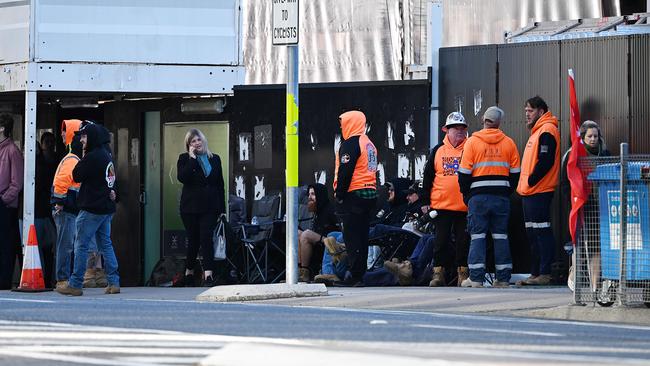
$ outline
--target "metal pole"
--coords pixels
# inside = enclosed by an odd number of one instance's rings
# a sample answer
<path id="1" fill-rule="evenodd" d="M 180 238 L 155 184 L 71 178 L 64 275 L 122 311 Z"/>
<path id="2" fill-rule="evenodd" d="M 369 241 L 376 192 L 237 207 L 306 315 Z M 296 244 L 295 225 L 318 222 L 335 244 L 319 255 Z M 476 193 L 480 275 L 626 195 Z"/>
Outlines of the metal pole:
<path id="1" fill-rule="evenodd" d="M 286 119 L 286 211 L 287 215 L 286 222 L 286 284 L 297 284 L 298 273 L 298 177 L 299 115 L 299 99 L 298 95 L 299 87 L 299 71 L 298 62 L 299 58 L 298 45 L 287 46 L 288 51 L 287 68 Z"/>
<path id="2" fill-rule="evenodd" d="M 625 293 L 626 294 L 625 286 L 626 278 L 626 261 L 627 239 L 627 216 L 628 212 L 627 207 L 627 171 L 628 149 L 628 143 L 621 143 L 620 146 L 620 208 L 620 274 L 617 301 L 617 305 L 622 305 L 626 303 Z"/>
<path id="3" fill-rule="evenodd" d="M 23 249 L 26 245 L 30 226 L 34 223 L 35 182 L 36 137 L 36 129 L 37 95 L 36 91 L 27 91 L 25 97 L 25 123 L 24 146 L 24 175 L 23 208 L 23 226 L 22 234 Z"/>

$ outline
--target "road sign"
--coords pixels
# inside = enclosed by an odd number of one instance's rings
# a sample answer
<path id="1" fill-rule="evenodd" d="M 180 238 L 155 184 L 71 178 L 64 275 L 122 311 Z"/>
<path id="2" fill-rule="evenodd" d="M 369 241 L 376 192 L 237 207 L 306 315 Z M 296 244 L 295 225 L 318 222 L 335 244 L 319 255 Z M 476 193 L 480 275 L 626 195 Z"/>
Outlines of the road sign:
<path id="1" fill-rule="evenodd" d="M 272 0 L 272 39 L 273 45 L 298 45 L 299 25 L 298 17 L 299 11 L 299 0 Z"/>

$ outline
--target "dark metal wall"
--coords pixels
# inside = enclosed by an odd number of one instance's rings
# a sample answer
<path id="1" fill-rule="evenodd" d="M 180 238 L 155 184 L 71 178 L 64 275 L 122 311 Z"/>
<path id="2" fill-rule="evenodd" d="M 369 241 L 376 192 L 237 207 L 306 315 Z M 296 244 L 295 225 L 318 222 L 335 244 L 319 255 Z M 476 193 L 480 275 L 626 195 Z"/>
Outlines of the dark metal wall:
<path id="1" fill-rule="evenodd" d="M 630 49 L 630 73 L 629 77 L 631 94 L 630 97 L 630 148 L 632 152 L 639 153 L 643 152 L 647 153 L 650 149 L 650 129 L 648 125 L 650 121 L 650 38 L 646 35 L 636 35 L 629 38 Z"/>
<path id="2" fill-rule="evenodd" d="M 502 128 L 517 144 L 521 155 L 530 132 L 525 128 L 524 104 L 526 99 L 538 95 L 545 99 L 550 109 L 560 119 L 561 145 L 563 154 L 570 145 L 569 126 L 568 69 L 573 68 L 576 75 L 576 86 L 582 120 L 592 119 L 600 124 L 608 147 L 614 155 L 618 154 L 620 142 L 629 142 L 631 154 L 650 153 L 650 35 L 629 36 L 490 46 L 480 48 L 472 47 L 445 48 L 440 51 L 441 79 L 440 99 L 442 124 L 447 113 L 458 110 L 457 100 L 473 94 L 477 81 L 467 79 L 476 73 L 484 70 L 497 69 L 497 81 L 493 86 L 484 84 L 483 88 L 496 90 L 496 102 L 507 113 Z M 514 195 L 512 202 L 513 215 L 510 230 L 514 262 L 527 262 L 527 249 L 520 248 L 526 241 L 521 220 L 520 198 Z M 561 254 L 561 247 L 568 237 L 565 198 L 556 193 L 553 205 L 552 219 L 558 247 L 557 253 Z M 478 115 L 470 114 L 470 132 L 481 128 L 478 119 L 491 103 L 484 102 Z M 559 260 L 566 263 L 566 258 L 560 256 Z M 462 110 L 467 118 L 467 107 Z"/>
<path id="3" fill-rule="evenodd" d="M 347 110 L 358 109 L 366 114 L 369 127 L 368 135 L 378 148 L 379 162 L 383 165 L 385 179 L 397 177 L 399 154 L 409 159 L 412 179 L 415 171 L 415 159 L 428 154 L 429 130 L 430 83 L 426 81 L 404 81 L 399 82 L 344 83 L 328 84 L 308 84 L 300 86 L 300 143 L 299 180 L 301 185 L 311 184 L 324 171 L 326 184 L 331 191 L 334 168 L 335 136 L 340 133 L 338 115 Z M 230 131 L 231 151 L 231 193 L 242 195 L 237 189 L 237 180 L 243 180 L 244 195 L 250 207 L 254 194 L 262 182 L 266 194 L 284 191 L 285 147 L 284 139 L 285 113 L 285 86 L 266 86 L 247 86 L 235 88 Z M 250 159 L 244 162 L 239 158 L 240 136 L 253 136 L 253 142 L 250 147 Z M 271 142 L 268 148 L 261 146 L 260 141 L 265 136 L 256 134 L 260 127 L 267 125 L 271 131 Z M 412 133 L 407 145 L 405 138 L 407 123 Z M 270 165 L 263 162 L 267 157 L 259 154 L 271 154 Z M 392 139 L 388 133 L 388 124 L 392 130 Z"/>

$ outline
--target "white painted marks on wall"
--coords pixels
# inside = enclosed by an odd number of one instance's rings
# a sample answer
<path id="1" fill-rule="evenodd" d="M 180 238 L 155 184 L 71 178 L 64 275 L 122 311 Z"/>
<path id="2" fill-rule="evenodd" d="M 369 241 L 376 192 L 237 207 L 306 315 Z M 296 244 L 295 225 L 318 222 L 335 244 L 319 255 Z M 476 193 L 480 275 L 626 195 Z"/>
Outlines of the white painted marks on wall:
<path id="1" fill-rule="evenodd" d="M 314 172 L 314 179 L 315 183 L 326 184 L 327 178 L 327 174 L 325 170 L 321 170 L 321 171 Z"/>
<path id="2" fill-rule="evenodd" d="M 415 142 L 415 132 L 413 128 L 413 117 L 412 114 L 406 122 L 405 120 L 404 146 L 408 146 Z"/>
<path id="3" fill-rule="evenodd" d="M 407 155 L 402 153 L 398 154 L 398 170 L 397 174 L 398 178 L 406 178 L 410 179 L 411 177 L 411 166 L 410 161 Z"/>
<path id="4" fill-rule="evenodd" d="M 482 107 L 482 90 L 474 90 L 474 115 L 477 117 Z"/>
<path id="5" fill-rule="evenodd" d="M 313 132 L 311 133 L 310 134 L 310 143 L 312 151 L 315 151 L 318 145 L 318 140 L 316 136 Z"/>
<path id="6" fill-rule="evenodd" d="M 454 105 L 455 103 L 455 111 L 456 111 L 462 114 L 463 112 L 463 96 L 461 95 L 457 95 L 455 98 Z"/>
<path id="7" fill-rule="evenodd" d="M 423 174 L 426 162 L 427 156 L 425 155 L 415 156 L 415 180 L 423 181 Z"/>
<path id="8" fill-rule="evenodd" d="M 254 193 L 254 200 L 258 200 L 262 198 L 266 195 L 264 183 L 265 176 L 255 176 Z"/>
<path id="9" fill-rule="evenodd" d="M 395 149 L 394 136 L 394 131 L 393 127 L 390 122 L 387 122 L 387 130 L 386 134 L 387 138 L 387 145 L 388 149 L 394 150 Z"/>
<path id="10" fill-rule="evenodd" d="M 240 133 L 238 137 L 238 144 L 239 162 L 246 162 L 250 161 L 250 157 L 252 137 L 251 133 Z"/>
<path id="11" fill-rule="evenodd" d="M 339 134 L 335 134 L 334 141 L 334 151 L 335 157 L 338 152 L 340 148 L 341 142 L 341 135 Z"/>
<path id="12" fill-rule="evenodd" d="M 378 163 L 377 170 L 378 177 L 379 181 L 379 185 L 382 186 L 384 185 L 386 181 L 385 176 L 384 164 L 382 163 Z"/>
<path id="13" fill-rule="evenodd" d="M 246 192 L 245 187 L 244 176 L 235 176 L 234 183 L 235 181 L 235 195 L 243 199 L 246 199 Z"/>
<path id="14" fill-rule="evenodd" d="M 366 125 L 365 134 L 368 135 L 370 134 L 372 128 L 372 124 L 370 122 L 366 122 Z"/>

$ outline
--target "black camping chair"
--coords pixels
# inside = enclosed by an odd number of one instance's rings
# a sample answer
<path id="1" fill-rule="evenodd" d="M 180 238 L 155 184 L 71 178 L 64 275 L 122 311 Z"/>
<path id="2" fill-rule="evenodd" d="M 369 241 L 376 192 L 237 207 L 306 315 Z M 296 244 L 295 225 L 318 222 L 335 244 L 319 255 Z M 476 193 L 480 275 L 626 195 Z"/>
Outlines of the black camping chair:
<path id="1" fill-rule="evenodd" d="M 242 225 L 242 243 L 245 254 L 245 274 L 248 283 L 274 283 L 284 276 L 285 270 L 283 261 L 285 257 L 284 243 L 279 243 L 274 232 L 280 231 L 285 222 L 278 219 L 281 198 L 280 195 L 267 195 L 258 200 L 254 201 L 251 214 L 257 222 Z"/>

